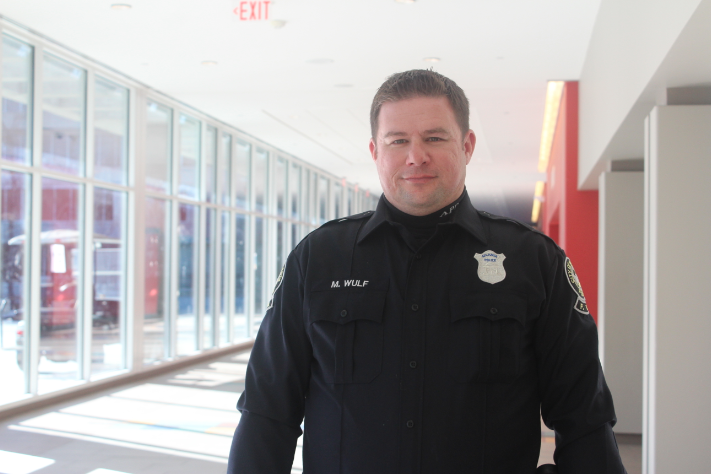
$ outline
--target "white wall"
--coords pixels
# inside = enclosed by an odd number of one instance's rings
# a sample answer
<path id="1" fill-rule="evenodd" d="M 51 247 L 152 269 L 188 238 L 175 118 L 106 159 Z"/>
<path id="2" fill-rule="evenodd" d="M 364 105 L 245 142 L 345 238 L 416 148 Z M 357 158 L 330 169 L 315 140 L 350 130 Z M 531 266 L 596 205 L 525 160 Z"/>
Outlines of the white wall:
<path id="1" fill-rule="evenodd" d="M 607 172 L 600 175 L 599 196 L 599 249 L 598 324 L 600 335 L 600 353 L 606 379 L 613 396 L 618 421 L 614 432 L 642 434 L 643 320 L 643 252 L 644 218 L 644 172 Z"/>
<path id="2" fill-rule="evenodd" d="M 711 338 L 711 223 L 709 216 L 711 197 L 711 106 L 668 106 L 654 108 L 646 123 L 647 132 L 645 202 L 644 364 L 643 474 L 706 473 L 711 470 Z"/>
<path id="3" fill-rule="evenodd" d="M 690 19 L 701 4 L 711 4 L 711 0 L 602 0 L 580 78 L 580 128 L 579 183 L 587 182 L 586 190 L 597 186 L 597 176 L 604 168 L 601 159 L 608 145 L 631 111 Z M 641 119 L 650 111 L 648 107 L 638 120 L 634 120 L 625 132 L 638 139 L 641 149 L 643 133 Z M 636 156 L 614 156 L 611 158 L 632 158 Z"/>

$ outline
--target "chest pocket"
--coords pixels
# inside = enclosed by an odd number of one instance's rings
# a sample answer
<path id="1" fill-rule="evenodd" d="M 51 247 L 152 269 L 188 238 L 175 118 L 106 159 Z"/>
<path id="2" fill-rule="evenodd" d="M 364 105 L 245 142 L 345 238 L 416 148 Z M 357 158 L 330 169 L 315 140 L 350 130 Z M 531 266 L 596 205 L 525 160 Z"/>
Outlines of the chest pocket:
<path id="1" fill-rule="evenodd" d="M 379 285 L 373 284 L 371 288 L 345 289 L 310 292 L 309 317 L 309 332 L 317 365 L 313 370 L 321 373 L 326 383 L 369 383 L 379 375 L 382 369 L 383 339 L 383 315 L 387 291 L 387 284 Z"/>
<path id="2" fill-rule="evenodd" d="M 518 295 L 509 293 L 478 293 L 452 292 L 450 296 L 450 320 L 448 332 L 448 343 L 447 370 L 454 379 L 460 382 L 510 382 L 520 374 L 521 356 L 526 318 L 527 304 L 525 299 Z"/>

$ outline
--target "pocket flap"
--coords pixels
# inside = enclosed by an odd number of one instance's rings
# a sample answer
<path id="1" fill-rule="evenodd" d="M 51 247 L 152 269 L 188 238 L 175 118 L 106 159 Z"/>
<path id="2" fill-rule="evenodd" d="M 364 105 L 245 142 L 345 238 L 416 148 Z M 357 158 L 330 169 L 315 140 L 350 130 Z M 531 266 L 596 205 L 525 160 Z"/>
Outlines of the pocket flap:
<path id="1" fill-rule="evenodd" d="M 347 289 L 316 291 L 310 292 L 309 317 L 309 322 L 322 321 L 329 321 L 340 324 L 346 324 L 355 320 L 367 320 L 380 323 L 382 320 L 387 292 L 387 284 L 383 290 L 383 286 L 378 284 L 379 288 Z"/>
<path id="2" fill-rule="evenodd" d="M 492 321 L 496 321 L 504 319 L 513 319 L 525 325 L 527 309 L 527 303 L 525 299 L 518 294 L 508 293 L 484 293 L 452 292 L 450 295 L 450 309 L 452 322 L 467 318 L 476 317 L 486 318 Z"/>

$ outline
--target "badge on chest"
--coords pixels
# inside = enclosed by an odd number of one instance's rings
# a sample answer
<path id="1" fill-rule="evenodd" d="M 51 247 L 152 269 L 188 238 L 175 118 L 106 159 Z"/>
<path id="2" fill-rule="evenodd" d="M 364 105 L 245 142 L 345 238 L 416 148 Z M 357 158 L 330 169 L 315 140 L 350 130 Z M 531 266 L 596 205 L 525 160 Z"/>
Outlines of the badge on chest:
<path id="1" fill-rule="evenodd" d="M 506 257 L 503 253 L 499 254 L 490 250 L 488 250 L 481 254 L 477 252 L 474 256 L 478 263 L 478 267 L 477 274 L 482 281 L 492 284 L 498 283 L 505 279 L 506 273 L 503 264 Z"/>

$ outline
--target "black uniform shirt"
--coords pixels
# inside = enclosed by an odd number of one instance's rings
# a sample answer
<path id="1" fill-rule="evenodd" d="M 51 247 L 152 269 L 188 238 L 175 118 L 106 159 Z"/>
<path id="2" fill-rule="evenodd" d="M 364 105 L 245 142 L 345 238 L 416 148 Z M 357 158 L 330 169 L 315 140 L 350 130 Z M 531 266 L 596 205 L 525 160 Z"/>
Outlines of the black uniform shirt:
<path id="1" fill-rule="evenodd" d="M 519 223 L 474 210 L 465 192 L 459 202 L 443 209 L 434 234 L 420 247 L 381 198 L 376 211 L 333 221 L 312 232 L 291 252 L 259 331 L 248 366 L 245 389 L 237 405 L 243 414 L 233 441 L 228 473 L 271 474 L 289 473 L 302 419 L 304 423 L 303 458 L 305 474 L 456 474 L 531 474 L 536 468 L 540 447 L 539 409 L 547 425 L 556 431 L 556 461 L 562 474 L 624 473 L 611 429 L 615 421 L 613 405 L 598 358 L 596 328 L 570 261 L 551 239 Z"/>

